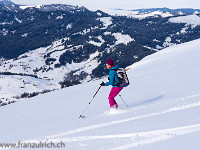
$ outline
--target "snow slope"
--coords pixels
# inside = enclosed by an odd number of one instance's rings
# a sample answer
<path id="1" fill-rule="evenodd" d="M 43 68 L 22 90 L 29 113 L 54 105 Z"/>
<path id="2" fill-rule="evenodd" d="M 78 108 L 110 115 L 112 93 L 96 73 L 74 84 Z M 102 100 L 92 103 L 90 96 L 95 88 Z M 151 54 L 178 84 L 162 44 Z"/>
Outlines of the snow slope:
<path id="1" fill-rule="evenodd" d="M 192 25 L 193 28 L 199 25 L 200 25 L 200 17 L 194 14 L 195 15 L 182 16 L 171 18 L 169 20 L 170 22 L 175 23 L 186 23 L 188 25 Z"/>
<path id="2" fill-rule="evenodd" d="M 200 81 L 199 74 L 200 59 L 199 61 L 200 51 L 199 52 L 200 43 L 200 39 L 194 41 L 170 47 L 149 56 L 129 67 L 128 75 L 131 83 L 130 86 L 122 90 L 121 94 L 126 103 L 130 107 L 125 107 L 119 96 L 116 99 L 120 107 L 119 113 L 110 113 L 106 112 L 109 108 L 108 102 L 107 98 L 111 87 L 102 87 L 87 110 L 85 119 L 80 119 L 79 116 L 87 105 L 98 88 L 101 81 L 106 81 L 106 78 L 48 93 L 41 95 L 9 105 L 0 108 L 1 127 L 0 130 L 0 142 L 8 143 L 21 141 L 22 142 L 53 142 L 57 143 L 61 141 L 65 143 L 65 149 L 76 150 L 85 149 L 90 150 L 110 149 L 114 150 L 123 149 L 148 150 L 200 150 L 200 92 L 199 85 Z"/>

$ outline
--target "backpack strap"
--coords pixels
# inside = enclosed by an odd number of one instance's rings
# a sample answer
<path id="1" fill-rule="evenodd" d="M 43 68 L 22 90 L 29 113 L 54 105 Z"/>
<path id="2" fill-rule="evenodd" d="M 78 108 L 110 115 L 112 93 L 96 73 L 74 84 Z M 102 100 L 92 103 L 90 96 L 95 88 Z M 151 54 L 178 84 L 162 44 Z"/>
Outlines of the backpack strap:
<path id="1" fill-rule="evenodd" d="M 116 79 L 115 82 L 118 84 L 114 85 L 119 87 L 120 86 L 120 82 L 118 83 L 117 83 Z M 117 70 L 119 69 L 111 69 L 115 71 L 116 71 L 116 75 L 117 74 Z"/>

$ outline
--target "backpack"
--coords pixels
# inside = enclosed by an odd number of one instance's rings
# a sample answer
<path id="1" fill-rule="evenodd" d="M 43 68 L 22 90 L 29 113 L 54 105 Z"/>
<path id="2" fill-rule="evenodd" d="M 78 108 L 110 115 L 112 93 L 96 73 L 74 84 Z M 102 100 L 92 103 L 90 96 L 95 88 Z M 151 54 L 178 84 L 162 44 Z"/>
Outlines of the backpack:
<path id="1" fill-rule="evenodd" d="M 117 73 L 117 74 L 119 81 L 119 87 L 125 87 L 129 85 L 130 84 L 128 78 L 127 74 L 126 73 L 126 69 L 122 68 L 120 68 L 116 71 Z"/>

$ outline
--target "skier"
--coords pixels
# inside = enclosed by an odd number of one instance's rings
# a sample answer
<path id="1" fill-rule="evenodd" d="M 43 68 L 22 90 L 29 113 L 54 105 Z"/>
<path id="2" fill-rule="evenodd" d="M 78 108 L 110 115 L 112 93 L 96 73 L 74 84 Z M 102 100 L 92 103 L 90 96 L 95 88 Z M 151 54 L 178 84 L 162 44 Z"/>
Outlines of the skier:
<path id="1" fill-rule="evenodd" d="M 108 98 L 109 100 L 110 108 L 118 109 L 118 105 L 115 100 L 114 98 L 116 97 L 123 88 L 124 87 L 119 87 L 119 81 L 116 70 L 120 68 L 118 67 L 120 66 L 112 64 L 114 63 L 114 59 L 113 61 L 111 58 L 106 62 L 106 66 L 108 70 L 109 68 L 109 82 L 104 83 L 103 81 L 100 85 L 103 86 L 107 86 L 111 85 L 113 86 L 111 90 Z"/>

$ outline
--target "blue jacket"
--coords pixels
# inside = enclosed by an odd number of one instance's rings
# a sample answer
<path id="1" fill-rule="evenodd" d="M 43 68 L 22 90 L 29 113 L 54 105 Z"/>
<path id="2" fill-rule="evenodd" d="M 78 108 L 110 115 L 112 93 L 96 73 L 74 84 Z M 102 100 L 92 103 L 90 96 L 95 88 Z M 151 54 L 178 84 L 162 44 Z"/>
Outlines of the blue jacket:
<path id="1" fill-rule="evenodd" d="M 105 83 L 105 86 L 113 85 L 111 86 L 115 87 L 119 87 L 116 85 L 120 82 L 119 81 L 116 70 L 119 69 L 119 66 L 117 65 L 109 69 L 109 75 L 110 81 Z"/>

